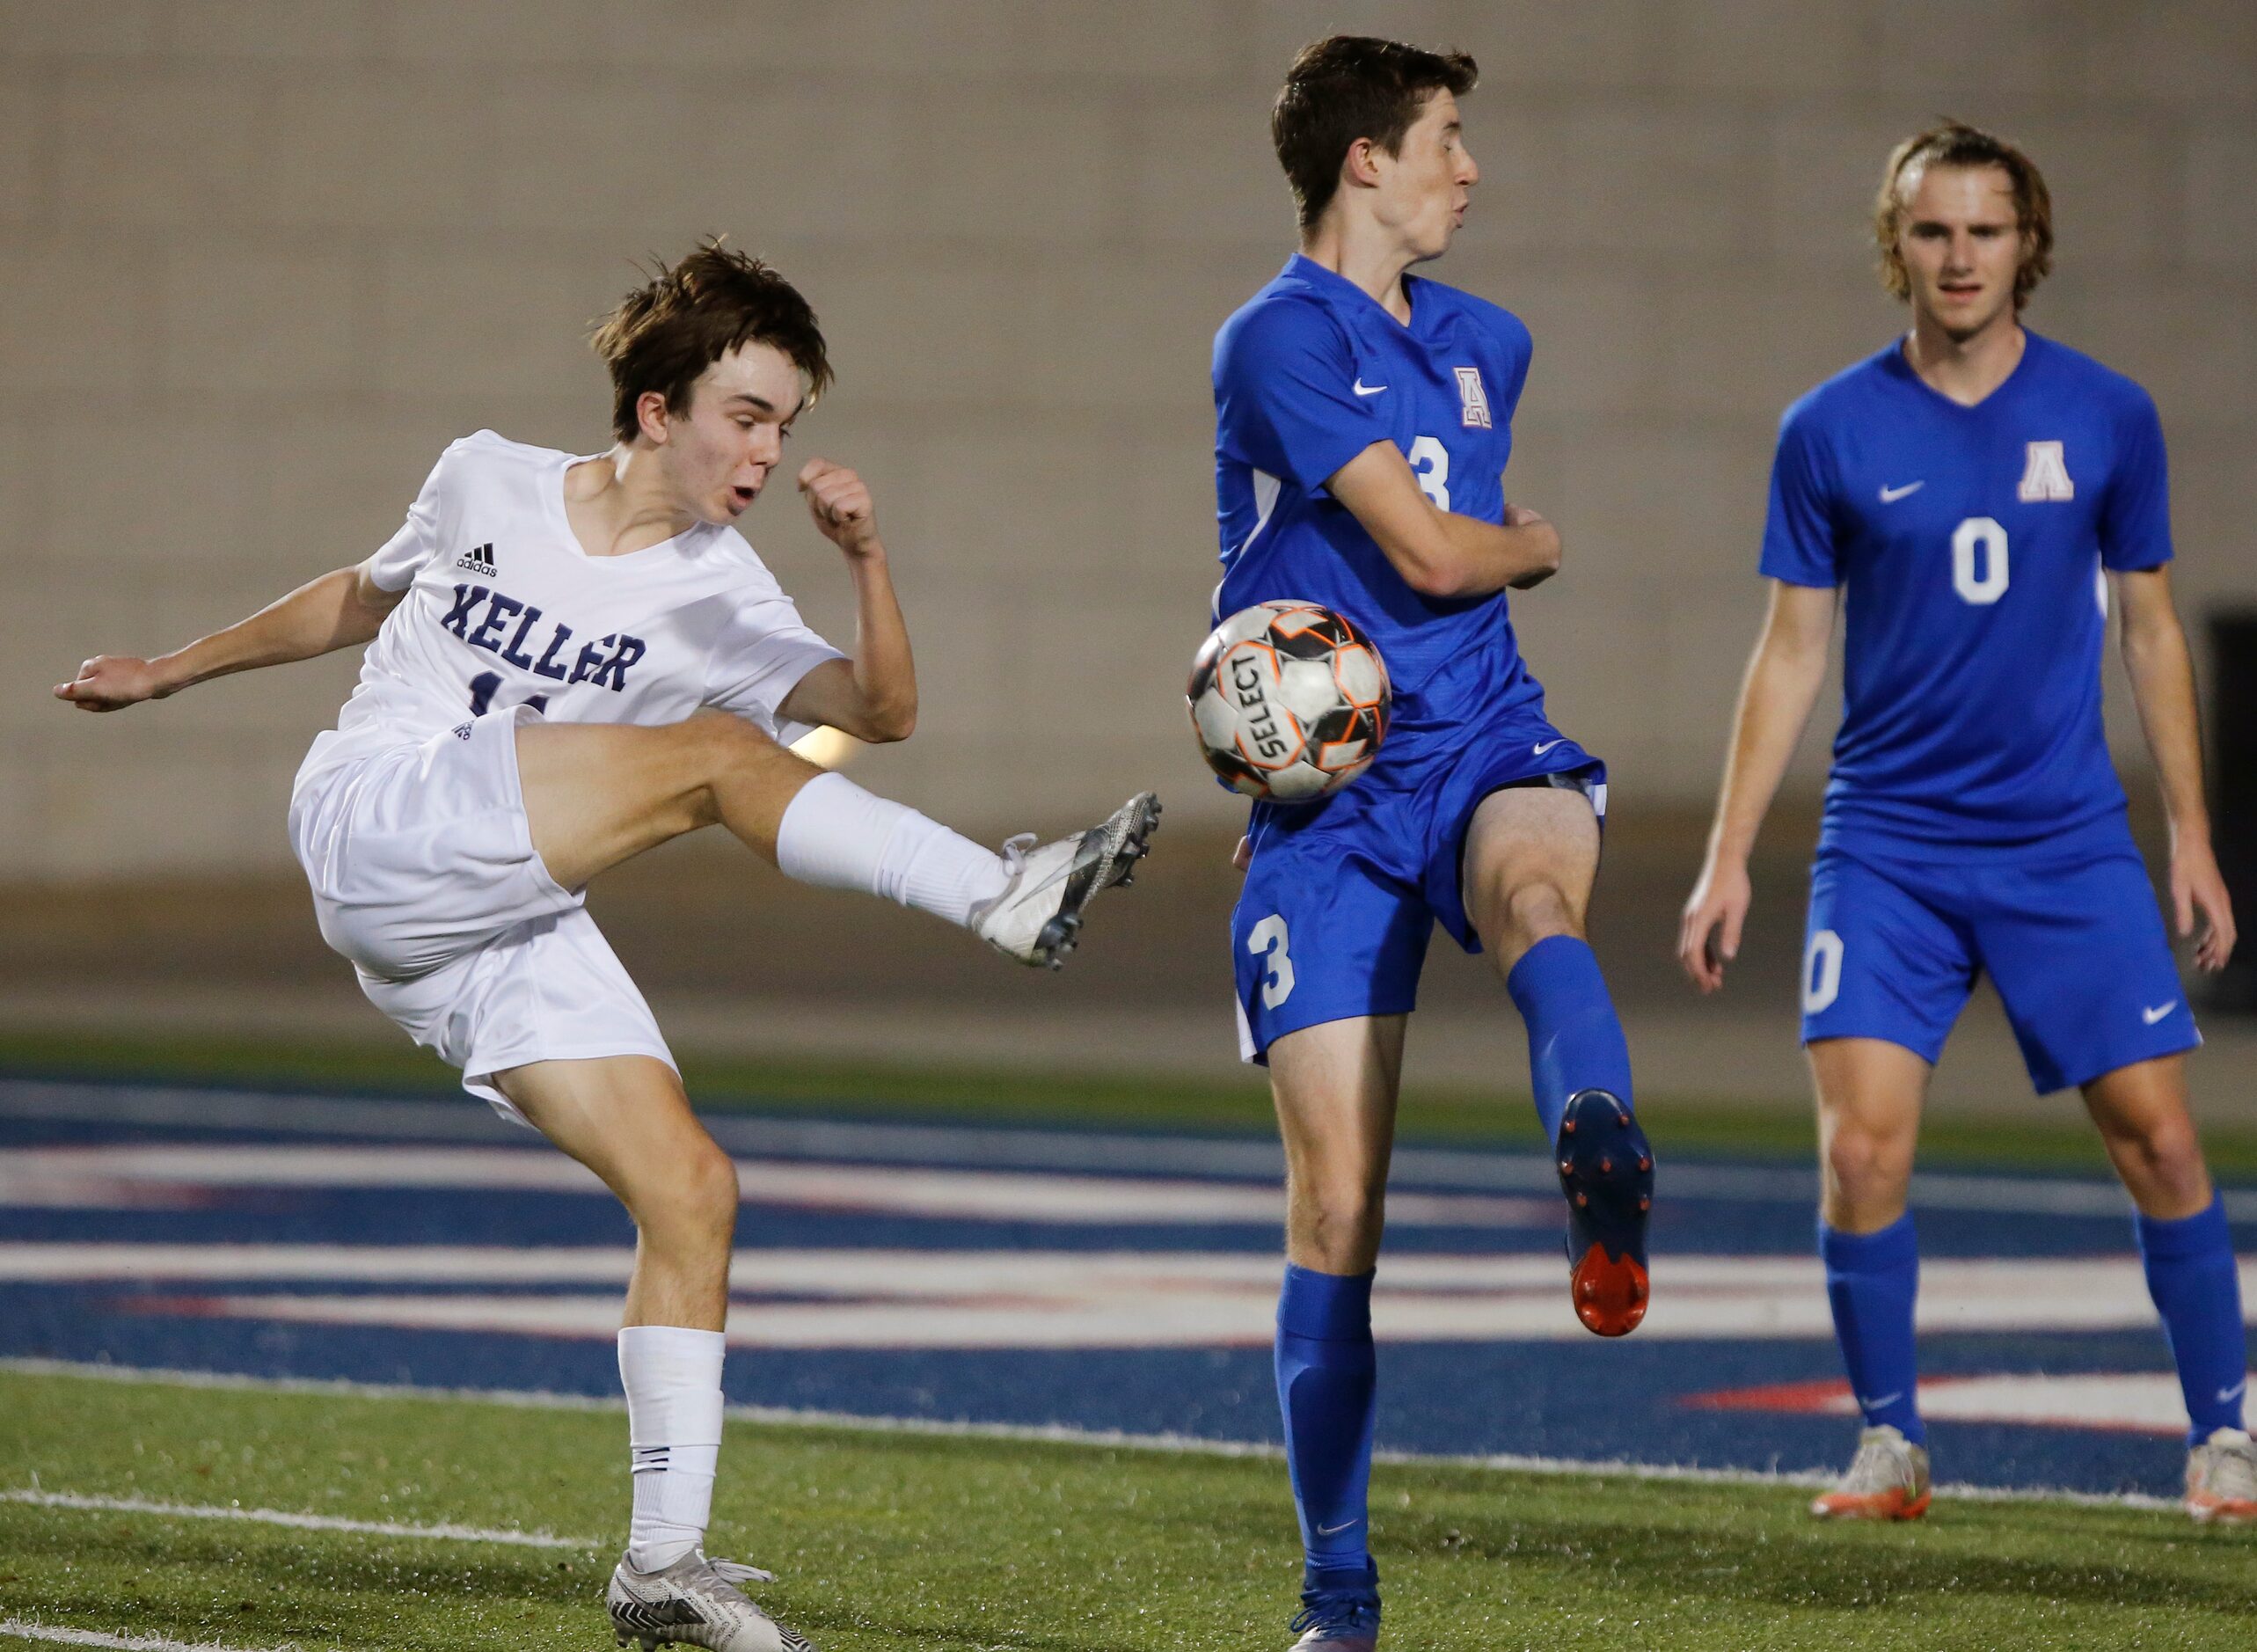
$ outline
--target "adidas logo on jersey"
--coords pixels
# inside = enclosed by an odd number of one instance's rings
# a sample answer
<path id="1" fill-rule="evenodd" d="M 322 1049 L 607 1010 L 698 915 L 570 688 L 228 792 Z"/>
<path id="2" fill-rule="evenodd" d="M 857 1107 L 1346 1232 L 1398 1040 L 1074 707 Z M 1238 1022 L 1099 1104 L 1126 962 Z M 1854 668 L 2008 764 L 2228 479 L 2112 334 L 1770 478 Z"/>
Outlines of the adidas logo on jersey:
<path id="1" fill-rule="evenodd" d="M 2021 502 L 2067 501 L 2074 499 L 2074 485 L 2065 467 L 2064 445 L 2062 441 L 2030 441 L 2027 446 L 2026 470 L 2019 486 L 2018 497 Z"/>
<path id="2" fill-rule="evenodd" d="M 493 557 L 493 545 L 490 543 L 473 547 L 457 559 L 457 567 L 491 578 L 496 576 L 498 570 Z"/>

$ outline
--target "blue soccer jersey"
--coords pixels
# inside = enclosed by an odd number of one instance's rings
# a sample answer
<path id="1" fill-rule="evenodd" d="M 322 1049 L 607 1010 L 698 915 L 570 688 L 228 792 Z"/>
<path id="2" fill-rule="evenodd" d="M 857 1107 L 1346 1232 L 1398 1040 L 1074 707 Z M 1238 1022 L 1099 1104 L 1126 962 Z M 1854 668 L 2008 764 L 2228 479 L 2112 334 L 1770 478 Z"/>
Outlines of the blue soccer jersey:
<path id="1" fill-rule="evenodd" d="M 2138 385 L 2076 351 L 2029 333 L 2022 361 L 1998 389 L 1972 408 L 1952 401 L 1918 378 L 1896 343 L 1821 385 L 1788 409 L 1779 435 L 1761 571 L 1791 584 L 1844 588 L 1846 613 L 1844 707 L 1826 801 L 1826 842 L 1880 841 L 1899 852 L 1941 852 L 2120 832 L 2124 800 L 2104 739 L 2100 668 L 2107 599 L 2103 572 L 2153 568 L 2171 559 L 2163 435 L 2152 401 Z"/>
<path id="2" fill-rule="evenodd" d="M 1530 362 L 1529 331 L 1508 311 L 1440 283 L 1406 275 L 1412 317 L 1407 326 L 1348 279 L 1298 254 L 1217 333 L 1213 358 L 1219 531 L 1225 575 L 1215 596 L 1216 618 L 1267 599 L 1315 601 L 1348 615 L 1372 637 L 1388 667 L 1395 696 L 1388 742 L 1365 785 L 1386 779 L 1426 746 L 1521 714 L 1541 718 L 1542 687 L 1528 674 L 1516 648 L 1504 593 L 1455 600 L 1422 596 L 1402 578 L 1360 523 L 1325 491 L 1326 479 L 1374 442 L 1391 440 L 1403 451 L 1427 495 L 1439 508 L 1501 524 L 1513 415 Z"/>
<path id="3" fill-rule="evenodd" d="M 1232 925 L 1244 1054 L 1260 1061 L 1272 1041 L 1319 1022 L 1412 1010 L 1427 946 L 1436 923 L 1469 951 L 1480 946 L 1459 884 L 1463 843 L 1472 815 L 1490 792 L 1533 781 L 1574 786 L 1604 817 L 1604 765 L 1545 720 L 1542 690 L 1518 655 L 1504 593 L 1449 601 L 1422 596 L 1404 580 L 1355 517 L 1326 492 L 1326 480 L 1373 443 L 1393 442 L 1438 508 L 1501 523 L 1511 425 L 1531 353 L 1527 329 L 1506 311 L 1441 284 L 1406 276 L 1412 318 L 1407 326 L 1346 279 L 1298 255 L 1218 333 L 1214 356 L 1218 510 L 1224 575 L 1215 599 L 1218 616 L 1269 599 L 1317 601 L 1348 615 L 1373 639 L 1388 666 L 1395 695 L 1387 739 L 1371 769 L 1347 789 L 1311 805 L 1255 804 L 1247 830 L 1253 856 Z"/>

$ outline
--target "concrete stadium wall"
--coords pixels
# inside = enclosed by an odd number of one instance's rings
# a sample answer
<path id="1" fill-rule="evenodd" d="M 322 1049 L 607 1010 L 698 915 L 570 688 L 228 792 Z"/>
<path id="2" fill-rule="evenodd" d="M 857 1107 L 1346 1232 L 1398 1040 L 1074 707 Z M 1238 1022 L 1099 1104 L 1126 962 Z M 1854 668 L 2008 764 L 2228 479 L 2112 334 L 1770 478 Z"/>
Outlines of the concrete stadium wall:
<path id="1" fill-rule="evenodd" d="M 442 443 L 478 427 L 583 451 L 604 445 L 605 385 L 583 325 L 634 279 L 630 260 L 719 230 L 775 259 L 809 292 L 834 339 L 842 382 L 793 447 L 853 462 L 872 478 L 921 654 L 925 721 L 911 744 L 866 759 L 871 782 L 983 830 L 1056 823 L 1147 783 L 1215 824 L 1231 807 L 1195 766 L 1177 698 L 1214 577 L 1207 347 L 1213 326 L 1290 251 L 1290 213 L 1266 143 L 1267 99 L 1294 47 L 1337 26 L 1467 47 L 1486 72 L 1467 111 L 1484 180 L 1459 247 L 1436 274 L 1519 309 L 1538 339 L 1511 490 L 1564 524 L 1567 571 L 1516 610 L 1560 724 L 1612 762 L 1621 803 L 1692 804 L 1708 792 L 1761 594 L 1752 571 L 1773 421 L 1786 400 L 1888 337 L 1898 317 L 1872 281 L 1862 215 L 1887 144 L 1939 109 L 1999 126 L 2031 143 L 2056 187 L 2061 265 L 2033 320 L 2147 382 L 2172 439 L 2186 608 L 2257 592 L 2245 511 L 2257 370 L 2257 11 L 2245 1 L 1590 0 L 1541 4 L 774 3 L 738 0 L 4 0 L 0 24 L 0 877 L 18 880 L 280 864 L 289 774 L 351 681 L 350 659 L 212 683 L 170 703 L 98 720 L 44 698 L 88 653 L 162 650 L 227 621 L 385 538 Z M 745 525 L 818 624 L 845 628 L 844 580 L 785 487 Z"/>

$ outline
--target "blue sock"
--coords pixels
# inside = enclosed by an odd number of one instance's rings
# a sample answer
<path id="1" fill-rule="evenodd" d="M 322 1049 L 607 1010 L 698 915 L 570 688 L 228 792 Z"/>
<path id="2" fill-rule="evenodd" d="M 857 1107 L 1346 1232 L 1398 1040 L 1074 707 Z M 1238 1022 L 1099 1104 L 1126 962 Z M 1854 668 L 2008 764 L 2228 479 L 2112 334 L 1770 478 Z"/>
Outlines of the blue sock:
<path id="1" fill-rule="evenodd" d="M 1309 1586 L 1323 1586 L 1321 1575 L 1370 1570 L 1367 1498 L 1375 1416 L 1375 1354 L 1369 1312 L 1373 1275 L 1333 1276 L 1288 1264 L 1279 1305 L 1275 1362 L 1291 1481 L 1304 1546 Z"/>
<path id="2" fill-rule="evenodd" d="M 2135 1226 L 2150 1293 L 2162 1318 L 2190 1418 L 2190 1444 L 2201 1444 L 2217 1428 L 2242 1428 L 2248 1367 L 2247 1337 L 2241 1310 L 2237 1268 L 2221 1195 L 2206 1210 L 2183 1218 L 2166 1221 L 2136 1214 Z"/>
<path id="3" fill-rule="evenodd" d="M 1854 1394 L 1867 1426 L 1894 1426 L 1912 1444 L 1925 1444 L 1925 1429 L 1917 1413 L 1914 1318 L 1918 1277 L 1917 1244 L 1910 1214 L 1873 1234 L 1857 1235 L 1835 1231 L 1821 1220 L 1817 1233 L 1837 1337 Z"/>
<path id="4" fill-rule="evenodd" d="M 1508 976 L 1507 986 L 1527 1028 L 1532 1085 L 1547 1144 L 1556 1144 L 1566 1104 L 1570 1095 L 1585 1089 L 1607 1090 L 1628 1106 L 1632 1104 L 1630 1062 L 1625 1035 L 1595 955 L 1587 943 L 1574 937 L 1553 936 L 1539 941 L 1521 958 Z"/>

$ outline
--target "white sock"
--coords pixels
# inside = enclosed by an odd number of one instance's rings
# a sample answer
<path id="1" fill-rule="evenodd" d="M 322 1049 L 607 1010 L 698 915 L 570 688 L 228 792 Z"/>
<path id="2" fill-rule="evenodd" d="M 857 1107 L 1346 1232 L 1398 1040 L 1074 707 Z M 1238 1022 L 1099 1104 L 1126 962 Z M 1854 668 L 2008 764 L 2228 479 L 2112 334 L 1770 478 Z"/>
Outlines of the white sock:
<path id="1" fill-rule="evenodd" d="M 725 1339 L 720 1332 L 646 1325 L 623 1328 L 618 1334 L 618 1360 L 629 1411 L 633 1494 L 628 1560 L 638 1570 L 659 1571 L 702 1545 L 709 1517 L 722 1424 L 721 1378 Z"/>
<path id="2" fill-rule="evenodd" d="M 804 883 L 877 895 L 964 927 L 974 908 L 1002 893 L 1008 878 L 1001 857 L 902 804 L 870 793 L 837 773 L 825 773 L 807 783 L 786 808 L 777 836 L 778 866 L 786 875 Z"/>

